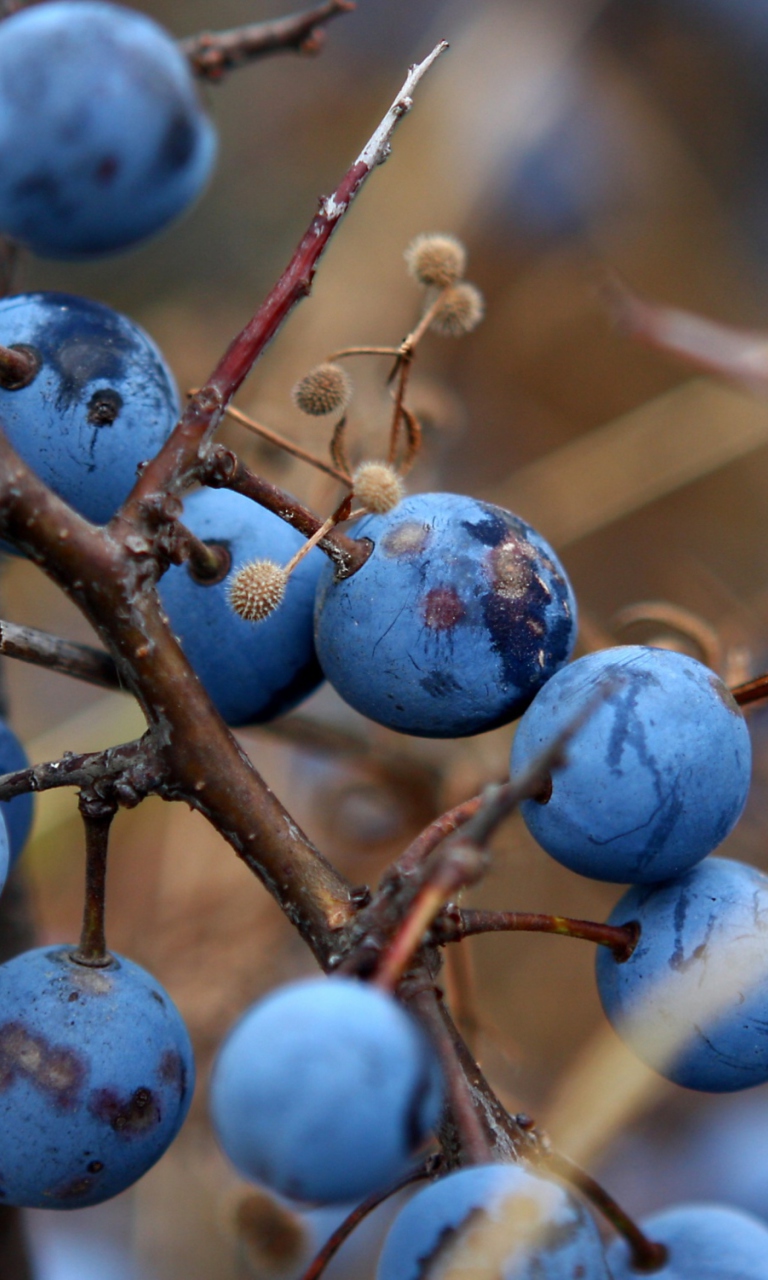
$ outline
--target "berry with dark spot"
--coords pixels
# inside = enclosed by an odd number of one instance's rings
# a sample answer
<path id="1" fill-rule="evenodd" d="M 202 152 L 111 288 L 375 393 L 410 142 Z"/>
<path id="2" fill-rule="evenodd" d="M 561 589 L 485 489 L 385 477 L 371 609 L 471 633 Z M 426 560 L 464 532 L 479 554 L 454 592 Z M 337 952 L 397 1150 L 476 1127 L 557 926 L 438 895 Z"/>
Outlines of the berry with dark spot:
<path id="1" fill-rule="evenodd" d="M 227 548 L 231 566 L 223 579 L 210 585 L 194 580 L 187 566 L 171 568 L 158 585 L 162 603 L 186 654 L 224 720 L 233 725 L 263 722 L 291 709 L 312 692 L 323 677 L 315 653 L 313 634 L 313 606 L 317 582 L 325 557 L 315 548 L 299 563 L 285 585 L 284 599 L 276 610 L 256 623 L 237 615 L 230 600 L 232 584 L 241 568 L 265 557 L 286 564 L 306 540 L 282 519 L 245 497 L 226 489 L 205 489 L 191 495 L 185 502 L 182 521 L 199 539 Z"/>
<path id="2" fill-rule="evenodd" d="M 0 228 L 44 257 L 81 258 L 115 252 L 154 233 L 186 209 L 204 188 L 216 154 L 215 132 L 201 105 L 190 67 L 172 37 L 148 17 L 118 5 L 84 0 L 65 0 L 26 8 L 4 21 L 0 33 Z"/>
<path id="3" fill-rule="evenodd" d="M 236 1025 L 222 1047 L 214 1067 L 211 1088 L 211 1110 L 215 1131 L 226 1154 L 242 1174 L 294 1199 L 327 1204 L 362 1199 L 406 1173 L 417 1150 L 439 1118 L 442 1100 L 442 1080 L 437 1058 L 419 1025 L 389 994 L 351 979 L 334 978 L 302 981 L 282 988 L 251 1008 Z"/>
<path id="4" fill-rule="evenodd" d="M 398 1215 L 386 1239 L 376 1275 L 378 1280 L 419 1280 L 424 1276 L 492 1276 L 501 1280 L 574 1280 L 578 1275 L 593 1280 L 610 1280 L 598 1229 L 585 1209 L 562 1187 L 525 1169 L 521 1164 L 467 1167 L 438 1180 L 414 1196 Z"/>
<path id="5" fill-rule="evenodd" d="M 758 1218 L 730 1206 L 714 1204 L 687 1204 L 670 1208 L 641 1220 L 640 1226 L 650 1240 L 665 1245 L 669 1252 L 665 1264 L 651 1273 L 658 1280 L 764 1280 L 768 1271 L 768 1228 Z M 610 1244 L 607 1255 L 614 1280 L 635 1280 L 640 1273 L 631 1264 L 628 1247 L 625 1241 L 618 1239 Z"/>
<path id="6" fill-rule="evenodd" d="M 181 410 L 173 377 L 156 345 L 138 325 L 104 305 L 71 295 L 51 292 L 14 295 L 0 301 L 0 345 L 24 343 L 33 348 L 40 358 L 40 368 L 30 383 L 17 391 L 0 387 L 0 421 L 13 447 L 49 487 L 86 518 L 99 525 L 108 522 L 136 482 L 138 464 L 154 456 L 171 432 Z"/>
<path id="7" fill-rule="evenodd" d="M 323 571 L 318 588 L 315 629 L 318 656 L 325 675 L 347 702 L 371 719 L 403 732 L 428 737 L 459 737 L 488 730 L 519 716 L 539 689 L 569 657 L 576 635 L 576 607 L 569 581 L 550 547 L 534 529 L 503 508 L 465 496 L 435 493 L 408 496 L 386 515 L 367 516 L 354 526 L 354 536 L 371 540 L 375 547 L 365 564 L 348 579 L 337 581 L 330 566 Z"/>
<path id="8" fill-rule="evenodd" d="M 23 953 L 0 967 L 0 1200 L 6 1204 L 51 1208 L 77 1208 L 102 1202 L 131 1185 L 157 1161 L 175 1137 L 187 1113 L 194 1084 L 194 1063 L 188 1034 L 178 1011 L 150 974 L 125 958 L 115 955 L 106 967 L 93 968 L 75 962 L 71 948 L 43 948 Z M 152 997 L 162 993 L 162 1003 Z"/>
<path id="9" fill-rule="evenodd" d="M 684 654 L 640 646 L 623 646 L 590 654 L 562 670 L 542 689 L 520 722 L 512 751 L 512 774 L 517 775 L 567 726 L 586 713 L 566 750 L 566 766 L 553 772 L 551 794 L 544 804 L 530 799 L 521 806 L 524 818 L 536 840 L 557 860 L 581 874 L 614 882 L 651 883 L 679 875 L 715 849 L 735 826 L 745 804 L 750 783 L 751 749 L 746 720 L 725 685 L 711 670 Z"/>
<path id="10" fill-rule="evenodd" d="M 639 923 L 640 937 L 629 959 L 619 963 L 608 948 L 598 948 L 597 981 L 603 1008 L 618 1034 L 642 1060 L 673 1082 L 691 1089 L 725 1093 L 768 1081 L 768 876 L 751 866 L 711 856 L 678 879 L 655 886 L 635 886 L 627 892 L 610 915 L 610 924 Z"/>

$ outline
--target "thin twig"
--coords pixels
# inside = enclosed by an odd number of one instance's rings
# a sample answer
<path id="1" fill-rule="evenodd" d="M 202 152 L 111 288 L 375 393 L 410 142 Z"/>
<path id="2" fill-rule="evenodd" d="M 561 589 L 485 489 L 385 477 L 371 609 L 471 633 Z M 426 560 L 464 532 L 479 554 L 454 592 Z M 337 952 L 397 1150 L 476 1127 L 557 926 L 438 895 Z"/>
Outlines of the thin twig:
<path id="1" fill-rule="evenodd" d="M 85 682 L 112 690 L 121 688 L 121 683 L 114 660 L 107 652 L 93 647 L 66 640 L 44 631 L 0 620 L 0 654 L 54 670 Z"/>
<path id="2" fill-rule="evenodd" d="M 634 923 L 617 926 L 548 914 L 451 908 L 435 921 L 432 929 L 433 935 L 440 944 L 459 941 L 470 936 L 494 932 L 535 931 L 585 940 L 611 948 L 618 963 L 623 963 L 632 955 L 640 936 L 639 926 Z"/>
<path id="3" fill-rule="evenodd" d="M 189 60 L 195 75 L 213 82 L 219 81 L 225 73 L 265 56 L 282 52 L 295 52 L 306 56 L 319 53 L 325 42 L 324 25 L 339 15 L 354 11 L 356 6 L 353 0 L 327 0 L 323 4 L 285 18 L 246 25 L 231 30 L 213 33 L 207 32 L 179 41 L 180 50 Z"/>
<path id="4" fill-rule="evenodd" d="M 275 446 L 320 470 L 343 483 L 349 483 L 349 475 L 339 470 L 294 442 L 289 441 L 277 433 L 250 418 L 232 405 L 228 405 L 224 414 Z"/>
<path id="5" fill-rule="evenodd" d="M 597 1181 L 562 1154 L 551 1152 L 546 1156 L 546 1163 L 557 1176 L 574 1186 L 601 1212 L 628 1244 L 632 1254 L 631 1265 L 634 1270 L 644 1273 L 652 1273 L 662 1268 L 668 1257 L 668 1250 L 663 1244 L 652 1242 L 629 1215 Z"/>
<path id="6" fill-rule="evenodd" d="M 318 262 L 332 235 L 371 172 L 388 158 L 396 125 L 412 108 L 412 93 L 427 71 L 448 46 L 447 42 L 441 41 L 421 63 L 411 67 L 403 85 L 377 128 L 333 193 L 320 202 L 320 208 L 279 280 L 258 311 L 232 343 L 201 390 L 189 402 L 177 426 L 159 453 L 144 469 L 118 518 L 141 524 L 147 501 L 158 494 L 179 494 L 195 476 L 199 462 L 219 424 L 225 408 L 296 304 L 310 292 Z"/>
<path id="7" fill-rule="evenodd" d="M 731 692 L 738 706 L 745 706 L 768 698 L 768 674 L 764 674 L 732 688 Z"/>

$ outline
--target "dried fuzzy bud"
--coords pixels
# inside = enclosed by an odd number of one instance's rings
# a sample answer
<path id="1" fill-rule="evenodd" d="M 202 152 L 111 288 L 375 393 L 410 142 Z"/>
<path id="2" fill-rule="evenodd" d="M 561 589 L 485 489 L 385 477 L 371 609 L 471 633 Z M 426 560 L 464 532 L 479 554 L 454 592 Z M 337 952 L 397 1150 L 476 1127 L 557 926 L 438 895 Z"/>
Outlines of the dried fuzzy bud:
<path id="1" fill-rule="evenodd" d="M 392 466 L 382 462 L 365 462 L 358 467 L 353 476 L 354 496 L 368 511 L 378 514 L 383 514 L 393 509 L 401 500 L 404 494 L 404 489 L 401 479 Z"/>
<path id="2" fill-rule="evenodd" d="M 467 283 L 459 283 L 446 290 L 439 300 L 438 306 L 430 324 L 431 329 L 444 336 L 461 336 L 472 331 L 482 320 L 484 313 L 484 300 L 482 294 L 474 285 Z"/>
<path id="3" fill-rule="evenodd" d="M 466 264 L 466 251 L 462 243 L 454 237 L 446 234 L 423 234 L 416 237 L 404 252 L 409 273 L 423 285 L 444 288 L 453 284 L 463 276 Z"/>
<path id="4" fill-rule="evenodd" d="M 228 592 L 229 604 L 238 615 L 247 621 L 258 622 L 269 616 L 282 603 L 287 583 L 287 576 L 284 568 L 269 560 L 261 559 L 242 566 L 234 575 L 229 585 Z"/>
<path id="5" fill-rule="evenodd" d="M 350 380 L 344 370 L 335 364 L 323 363 L 314 368 L 299 381 L 293 389 L 293 399 L 300 411 L 310 416 L 322 416 L 345 407 L 351 396 L 352 389 Z"/>

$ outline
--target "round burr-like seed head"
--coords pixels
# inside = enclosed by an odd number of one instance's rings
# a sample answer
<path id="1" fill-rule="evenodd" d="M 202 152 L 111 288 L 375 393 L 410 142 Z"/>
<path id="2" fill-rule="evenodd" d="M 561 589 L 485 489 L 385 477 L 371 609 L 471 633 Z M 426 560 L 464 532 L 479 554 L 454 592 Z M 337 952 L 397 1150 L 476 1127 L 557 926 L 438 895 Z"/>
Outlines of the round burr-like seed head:
<path id="1" fill-rule="evenodd" d="M 402 499 L 404 492 L 402 480 L 391 465 L 381 462 L 365 462 L 358 467 L 353 476 L 354 496 L 368 511 L 378 514 L 383 514 L 393 509 Z"/>
<path id="2" fill-rule="evenodd" d="M 461 336 L 472 331 L 482 320 L 484 313 L 484 300 L 480 291 L 470 283 L 463 282 L 448 288 L 442 296 L 430 326 L 436 332 L 445 336 Z"/>
<path id="3" fill-rule="evenodd" d="M 405 254 L 406 262 L 411 275 L 423 285 L 443 288 L 452 285 L 463 276 L 466 264 L 466 251 L 462 243 L 453 236 L 445 234 L 423 234 L 416 237 L 407 248 Z"/>
<path id="4" fill-rule="evenodd" d="M 350 380 L 342 368 L 332 363 L 321 363 L 311 370 L 293 388 L 293 399 L 300 411 L 310 416 L 322 416 L 344 408 L 350 400 L 352 388 Z"/>
<path id="5" fill-rule="evenodd" d="M 284 568 L 269 560 L 263 559 L 254 561 L 241 567 L 234 575 L 228 589 L 228 598 L 231 607 L 239 616 L 248 621 L 258 622 L 269 616 L 282 603 L 287 583 L 287 576 Z"/>

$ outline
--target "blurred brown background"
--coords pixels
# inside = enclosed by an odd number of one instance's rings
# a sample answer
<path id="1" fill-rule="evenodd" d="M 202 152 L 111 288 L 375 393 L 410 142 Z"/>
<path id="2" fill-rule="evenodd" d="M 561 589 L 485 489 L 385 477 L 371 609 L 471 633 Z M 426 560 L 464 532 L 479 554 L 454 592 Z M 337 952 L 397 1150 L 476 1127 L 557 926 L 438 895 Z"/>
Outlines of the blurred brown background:
<path id="1" fill-rule="evenodd" d="M 713 661 L 732 684 L 761 672 L 768 661 L 768 407 L 757 399 L 631 343 L 611 330 L 598 287 L 610 267 L 641 292 L 726 322 L 768 329 L 768 4 L 739 0 L 563 0 L 360 0 L 357 13 L 333 22 L 321 58 L 282 56 L 241 71 L 203 92 L 220 130 L 221 159 L 210 189 L 190 215 L 141 250 L 93 265 L 22 261 L 17 288 L 61 288 L 99 298 L 138 319 L 161 345 L 183 389 L 200 382 L 275 279 L 311 216 L 319 193 L 331 190 L 390 102 L 408 66 L 445 35 L 453 46 L 419 89 L 414 110 L 396 136 L 391 160 L 371 180 L 330 246 L 314 289 L 248 381 L 237 402 L 264 422 L 320 450 L 325 437 L 292 407 L 289 388 L 310 366 L 343 344 L 398 342 L 417 316 L 419 295 L 403 269 L 402 250 L 419 231 L 452 231 L 469 246 L 469 276 L 486 293 L 487 317 L 475 334 L 459 341 L 430 336 L 422 346 L 412 387 L 428 441 L 411 487 L 463 490 L 504 503 L 536 525 L 560 550 L 582 608 L 582 649 L 626 638 L 692 644 L 654 624 L 619 632 L 613 615 L 636 601 L 666 601 L 692 613 L 717 647 Z M 116 822 L 108 907 L 110 945 L 152 968 L 177 1001 L 197 1043 L 200 1075 L 194 1110 L 178 1142 L 136 1190 L 99 1210 L 29 1214 L 40 1280 L 96 1276 L 103 1280 L 221 1280 L 295 1275 L 293 1240 L 225 1167 L 206 1128 L 205 1093 L 210 1054 L 237 1012 L 274 982 L 313 970 L 311 958 L 261 888 L 202 819 L 152 800 Z M 761 1092 L 742 1100 L 745 1153 L 734 1152 L 728 1100 L 695 1098 L 653 1079 L 620 1049 L 598 1010 L 589 945 L 533 935 L 472 942 L 477 1052 L 505 1099 L 542 1119 L 567 1154 L 598 1168 L 636 1211 L 678 1198 L 696 1168 L 708 1195 L 739 1201 L 739 1168 L 751 1167 L 755 1207 L 768 1215 L 768 1169 L 755 1174 L 758 1148 L 768 1147 Z M 304 829 L 353 881 L 375 883 L 385 865 L 432 816 L 506 773 L 510 729 L 451 744 L 406 739 L 365 723 L 324 689 L 300 712 L 317 726 L 318 747 L 297 746 L 297 725 L 242 732 L 243 745 Z M 13 721 L 35 759 L 104 746 L 141 730 L 130 702 L 18 664 L 8 671 Z M 501 835 L 493 872 L 473 896 L 474 903 L 602 918 L 618 890 L 572 876 L 536 849 L 516 820 Z M 73 795 L 43 796 L 27 863 L 41 940 L 72 939 L 79 922 L 83 851 Z M 4 606 L 10 618 L 85 640 L 88 629 L 37 570 L 16 562 L 4 570 Z M 753 797 L 727 851 L 768 869 L 768 713 L 751 712 L 756 754 Z M 141 4 L 179 36 L 279 14 L 278 0 Z M 324 513 L 332 508 L 334 486 L 232 427 L 224 434 L 252 463 Z M 388 405 L 378 363 L 357 366 L 351 430 L 358 458 L 382 452 Z M 349 734 L 350 750 L 322 745 L 325 724 Z M 358 1253 L 343 1275 L 369 1274 Z"/>

